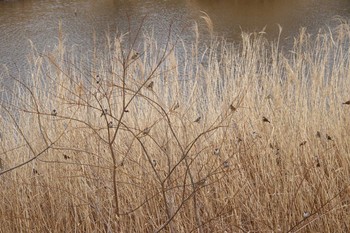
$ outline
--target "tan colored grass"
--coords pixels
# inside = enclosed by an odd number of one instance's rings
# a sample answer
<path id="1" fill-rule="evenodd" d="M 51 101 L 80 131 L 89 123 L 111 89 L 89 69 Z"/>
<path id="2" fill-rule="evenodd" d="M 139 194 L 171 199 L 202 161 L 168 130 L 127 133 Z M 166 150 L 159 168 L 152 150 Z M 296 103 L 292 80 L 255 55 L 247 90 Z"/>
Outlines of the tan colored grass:
<path id="1" fill-rule="evenodd" d="M 323 32 L 312 37 L 302 30 L 291 50 L 282 52 L 276 44 L 267 42 L 260 34 L 242 34 L 241 45 L 212 40 L 210 48 L 201 53 L 196 45 L 177 48 L 181 42 L 170 42 L 167 48 L 157 45 L 153 38 L 144 37 L 141 51 L 123 48 L 126 38 L 109 38 L 108 49 L 93 63 L 88 59 L 73 59 L 61 43 L 57 50 L 43 55 L 33 54 L 31 71 L 25 84 L 21 78 L 13 76 L 14 85 L 11 103 L 2 103 L 1 125 L 0 226 L 1 232 L 192 232 L 348 232 L 350 225 L 349 155 L 350 143 L 350 106 L 341 104 L 350 98 L 350 67 L 347 44 L 350 38 L 350 26 L 342 23 L 336 33 Z M 187 55 L 179 61 L 178 54 Z M 151 81 L 155 83 L 152 88 L 147 88 Z M 130 59 L 138 51 L 138 58 Z M 263 116 L 271 122 L 263 121 Z M 107 113 L 101 114 L 106 107 Z"/>

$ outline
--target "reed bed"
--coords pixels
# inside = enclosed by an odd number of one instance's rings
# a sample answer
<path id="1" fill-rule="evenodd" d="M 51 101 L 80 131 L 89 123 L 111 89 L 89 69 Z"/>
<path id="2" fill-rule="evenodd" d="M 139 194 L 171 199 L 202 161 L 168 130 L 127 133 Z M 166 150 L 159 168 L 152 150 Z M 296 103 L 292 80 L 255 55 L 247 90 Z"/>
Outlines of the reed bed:
<path id="1" fill-rule="evenodd" d="M 2 77 L 10 75 L 13 87 L 5 92 L 10 98 L 3 98 L 1 109 L 0 232 L 349 232 L 350 224 L 350 117 L 350 105 L 344 103 L 350 99 L 350 67 L 349 54 L 350 26 L 344 21 L 334 32 L 322 31 L 317 35 L 309 35 L 305 29 L 295 38 L 293 47 L 287 51 L 279 47 L 279 42 L 268 42 L 261 33 L 242 33 L 241 43 L 229 43 L 217 38 L 200 47 L 198 38 L 191 44 L 182 45 L 182 41 L 169 35 L 168 42 L 160 46 L 153 37 L 139 31 L 107 39 L 105 49 L 101 54 L 92 49 L 89 56 L 77 56 L 74 51 L 66 48 L 61 34 L 56 48 L 52 51 L 40 53 L 33 49 L 30 72 L 24 77 L 3 73 Z"/>

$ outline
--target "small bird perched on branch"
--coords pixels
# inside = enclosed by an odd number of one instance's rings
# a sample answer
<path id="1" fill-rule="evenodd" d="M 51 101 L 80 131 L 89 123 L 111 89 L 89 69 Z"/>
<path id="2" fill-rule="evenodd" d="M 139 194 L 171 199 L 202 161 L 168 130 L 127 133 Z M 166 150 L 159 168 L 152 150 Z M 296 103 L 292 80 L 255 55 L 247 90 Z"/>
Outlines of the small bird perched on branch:
<path id="1" fill-rule="evenodd" d="M 220 149 L 219 148 L 215 148 L 214 151 L 214 155 L 220 155 Z"/>
<path id="2" fill-rule="evenodd" d="M 307 142 L 306 140 L 302 142 L 298 145 L 300 146 L 304 146 Z"/>
<path id="3" fill-rule="evenodd" d="M 347 101 L 342 104 L 346 105 L 350 105 L 350 100 Z"/>
<path id="4" fill-rule="evenodd" d="M 172 106 L 172 111 L 174 111 L 180 107 L 179 103 L 177 101 L 173 107 Z"/>
<path id="5" fill-rule="evenodd" d="M 104 109 L 101 114 L 101 117 L 107 114 L 108 113 L 108 109 Z"/>
<path id="6" fill-rule="evenodd" d="M 101 83 L 101 80 L 99 74 L 97 74 L 96 77 L 96 83 L 99 84 Z"/>
<path id="7" fill-rule="evenodd" d="M 267 118 L 263 116 L 262 118 L 263 122 L 271 123 Z"/>
<path id="8" fill-rule="evenodd" d="M 143 135 L 148 135 L 149 134 L 151 129 L 148 127 L 147 127 L 142 131 Z"/>
<path id="9" fill-rule="evenodd" d="M 147 86 L 148 89 L 153 90 L 154 83 L 152 80 Z"/>
<path id="10" fill-rule="evenodd" d="M 51 113 L 52 116 L 57 116 L 57 113 L 56 109 L 53 109 Z"/>
<path id="11" fill-rule="evenodd" d="M 131 59 L 133 60 L 137 58 L 139 55 L 139 53 L 137 52 L 133 55 L 132 55 Z"/>
<path id="12" fill-rule="evenodd" d="M 201 119 L 200 115 L 194 122 L 197 123 L 199 123 Z"/>
<path id="13" fill-rule="evenodd" d="M 316 137 L 321 138 L 321 134 L 319 130 L 318 132 L 317 130 Z"/>

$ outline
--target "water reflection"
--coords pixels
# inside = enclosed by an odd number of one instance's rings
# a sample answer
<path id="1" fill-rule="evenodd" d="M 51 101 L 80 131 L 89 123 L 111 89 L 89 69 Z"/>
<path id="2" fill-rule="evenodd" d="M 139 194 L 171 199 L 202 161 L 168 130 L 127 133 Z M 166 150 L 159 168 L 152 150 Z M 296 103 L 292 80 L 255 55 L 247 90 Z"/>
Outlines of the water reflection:
<path id="1" fill-rule="evenodd" d="M 272 40 L 278 34 L 278 24 L 282 26 L 284 37 L 292 37 L 296 35 L 301 27 L 307 27 L 310 32 L 317 32 L 322 26 L 334 24 L 333 20 L 334 16 L 338 16 L 349 17 L 350 13 L 350 2 L 343 0 L 334 1 L 324 0 L 312 1 L 314 0 L 295 0 L 291 1 L 287 0 L 236 0 L 232 1 L 228 0 L 215 1 L 211 0 L 193 0 L 189 6 L 193 8 L 206 11 L 210 16 L 214 22 L 215 28 L 218 33 L 229 39 L 237 39 L 241 33 L 241 30 L 248 31 L 259 31 L 266 27 L 267 37 Z"/>
<path id="2" fill-rule="evenodd" d="M 194 35 L 187 26 L 198 20 L 199 25 L 204 25 L 200 11 L 206 11 L 213 21 L 216 34 L 232 40 L 237 40 L 240 36 L 241 30 L 260 30 L 266 26 L 266 34 L 269 39 L 274 39 L 278 32 L 277 23 L 283 27 L 283 38 L 291 38 L 298 33 L 300 26 L 307 27 L 309 31 L 316 32 L 321 27 L 332 24 L 332 18 L 336 15 L 350 17 L 350 1 L 344 0 L 227 0 L 101 0 L 58 0 L 54 1 L 44 0 L 14 0 L 10 1 L 0 1 L 0 64 L 5 64 L 10 67 L 23 65 L 30 50 L 29 38 L 36 45 L 39 51 L 46 48 L 50 49 L 57 41 L 58 33 L 58 22 L 61 20 L 66 37 L 67 46 L 77 45 L 90 50 L 94 44 L 102 44 L 107 31 L 111 33 L 127 31 L 129 27 L 137 28 L 144 16 L 148 16 L 143 26 L 145 30 L 149 31 L 153 30 L 156 37 L 160 40 L 166 39 L 170 23 L 174 32 L 189 40 Z M 95 34 L 97 40 L 92 39 Z"/>

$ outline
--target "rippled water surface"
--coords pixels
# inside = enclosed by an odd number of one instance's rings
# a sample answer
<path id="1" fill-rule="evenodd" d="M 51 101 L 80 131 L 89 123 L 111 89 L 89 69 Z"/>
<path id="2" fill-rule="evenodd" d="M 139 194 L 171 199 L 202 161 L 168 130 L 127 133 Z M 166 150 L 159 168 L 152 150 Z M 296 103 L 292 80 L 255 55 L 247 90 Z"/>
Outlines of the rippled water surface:
<path id="1" fill-rule="evenodd" d="M 4 64 L 8 67 L 22 67 L 30 51 L 30 39 L 40 51 L 46 48 L 50 49 L 57 41 L 58 35 L 58 22 L 61 20 L 67 46 L 75 45 L 90 49 L 94 43 L 93 34 L 98 38 L 95 42 L 102 43 L 103 37 L 107 32 L 126 31 L 128 27 L 137 28 L 143 17 L 147 16 L 143 24 L 145 29 L 154 30 L 156 37 L 160 40 L 164 40 L 170 24 L 173 24 L 173 30 L 185 38 L 190 38 L 194 35 L 187 27 L 197 21 L 200 26 L 204 24 L 201 11 L 205 11 L 213 21 L 215 33 L 230 40 L 238 40 L 241 30 L 247 31 L 260 30 L 265 27 L 268 39 L 273 39 L 278 33 L 278 24 L 283 27 L 282 38 L 292 38 L 297 34 L 300 27 L 307 27 L 309 31 L 315 33 L 322 27 L 336 25 L 334 18 L 339 15 L 347 20 L 350 16 L 350 1 L 346 0 L 217 0 L 88 0 L 81 1 L 65 0 L 14 0 L 0 1 L 0 64 Z"/>

